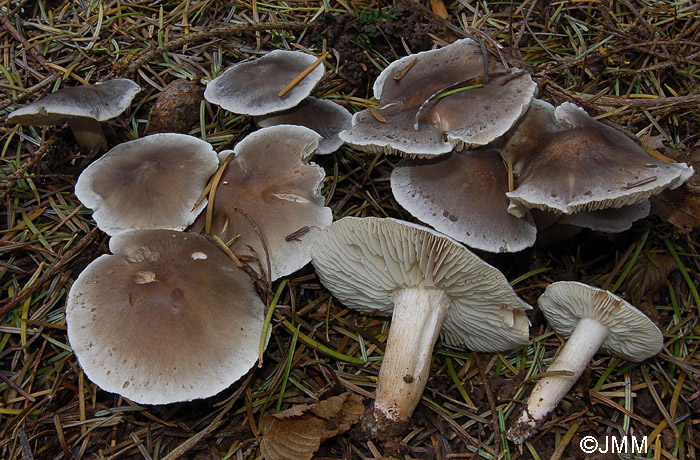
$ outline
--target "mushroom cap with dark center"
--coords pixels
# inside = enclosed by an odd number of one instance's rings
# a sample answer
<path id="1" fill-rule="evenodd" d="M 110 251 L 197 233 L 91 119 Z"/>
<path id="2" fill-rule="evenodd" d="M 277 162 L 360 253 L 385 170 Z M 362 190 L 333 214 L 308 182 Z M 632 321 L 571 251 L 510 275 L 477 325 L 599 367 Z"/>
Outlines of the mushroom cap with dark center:
<path id="1" fill-rule="evenodd" d="M 562 281 L 550 284 L 538 301 L 539 306 L 551 326 L 560 334 L 568 338 L 580 320 L 585 318 L 594 319 L 608 328 L 609 332 L 601 347 L 608 354 L 631 361 L 638 362 L 657 354 L 663 346 L 663 337 L 660 331 L 647 316 L 630 304 L 616 295 L 604 290 L 592 287 L 578 282 Z"/>
<path id="2" fill-rule="evenodd" d="M 26 125 L 52 125 L 61 123 L 71 118 L 89 118 L 99 121 L 105 121 L 118 116 L 128 107 L 136 94 L 140 91 L 140 87 L 134 82 L 128 79 L 115 79 L 90 85 L 63 88 L 19 109 L 12 112 L 7 119 L 7 123 L 16 123 Z"/>
<path id="3" fill-rule="evenodd" d="M 507 212 L 509 202 L 505 194 L 508 190 L 507 174 L 500 156 L 495 149 L 451 153 L 437 158 L 405 161 L 393 170 L 391 176 L 392 193 L 399 203 L 414 216 L 439 231 L 471 247 L 491 252 L 513 252 L 522 250 L 533 245 L 536 239 L 536 229 L 531 217 L 517 218 Z"/>
<path id="4" fill-rule="evenodd" d="M 517 125 L 502 151 L 512 161 L 518 177 L 515 190 L 507 194 L 511 202 L 509 212 L 520 216 L 525 210 L 534 208 L 566 214 L 610 208 L 616 208 L 640 202 L 665 189 L 678 187 L 694 173 L 693 168 L 681 163 L 667 163 L 652 157 L 630 139 L 614 129 L 598 122 L 572 103 L 564 103 L 556 108 L 543 101 L 535 101 L 526 115 Z"/>
<path id="5" fill-rule="evenodd" d="M 322 137 L 314 154 L 327 154 L 337 151 L 343 144 L 343 142 L 338 135 L 343 129 L 348 129 L 351 125 L 352 116 L 349 111 L 340 105 L 328 100 L 322 100 L 309 96 L 298 105 L 284 112 L 263 118 L 258 122 L 259 126 L 264 127 L 286 124 L 304 126 L 313 130 Z"/>
<path id="6" fill-rule="evenodd" d="M 239 63 L 228 69 L 221 75 L 208 83 L 204 95 L 206 100 L 234 113 L 256 116 L 286 110 L 295 106 L 308 96 L 324 74 L 324 66 L 320 65 L 314 69 L 282 97 L 277 96 L 279 92 L 298 75 L 316 61 L 315 56 L 299 51 L 275 50 L 254 60 Z"/>
<path id="7" fill-rule="evenodd" d="M 111 255 L 103 255 L 91 263 L 80 275 L 71 288 L 66 306 L 66 319 L 70 344 L 87 376 L 104 390 L 117 393 L 140 403 L 161 404 L 209 397 L 225 389 L 246 373 L 257 360 L 264 315 L 264 305 L 257 295 L 249 277 L 212 243 L 200 235 L 164 230 L 137 230 L 119 234 L 110 240 Z"/>
<path id="8" fill-rule="evenodd" d="M 344 217 L 322 231 L 315 241 L 312 252 L 312 262 L 321 281 L 345 306 L 367 313 L 390 315 L 394 305 L 394 296 L 398 290 L 415 288 L 444 291 L 451 303 L 442 327 L 441 336 L 446 345 L 480 351 L 508 350 L 528 343 L 529 322 L 523 310 L 531 308 L 517 296 L 501 272 L 486 263 L 455 241 L 428 228 L 394 219 Z"/>
<path id="9" fill-rule="evenodd" d="M 536 85 L 527 73 L 520 73 L 515 69 L 507 70 L 493 58 L 488 62 L 489 82 L 483 85 L 484 65 L 480 46 L 471 39 L 462 39 L 442 48 L 407 56 L 392 63 L 381 73 L 374 86 L 374 95 L 380 102 L 376 108 L 359 112 L 353 116 L 352 127 L 340 135 L 345 142 L 365 151 L 404 154 L 411 156 L 432 156 L 444 154 L 453 150 L 485 145 L 505 133 L 526 110 L 536 91 Z M 471 88 L 450 94 L 439 95 L 447 89 Z"/>
<path id="10" fill-rule="evenodd" d="M 222 177 L 216 190 L 211 231 L 226 241 L 238 236 L 231 248 L 237 255 L 252 255 L 248 245 L 254 249 L 266 270 L 266 250 L 270 257 L 272 281 L 302 268 L 311 260 L 311 246 L 317 234 L 332 222 L 332 214 L 320 192 L 320 185 L 325 176 L 325 170 L 308 160 L 319 140 L 319 134 L 302 126 L 280 125 L 258 130 L 244 138 L 234 149 L 235 157 L 228 166 Z M 264 248 L 251 222 L 236 207 L 244 211 L 256 225 L 265 241 Z M 201 217 L 195 226 L 200 230 L 204 224 Z"/>
<path id="11" fill-rule="evenodd" d="M 188 135 L 172 133 L 162 133 L 119 144 L 83 171 L 76 184 L 75 191 L 77 197 L 84 205 L 94 211 L 93 217 L 101 229 L 110 235 L 114 235 L 125 230 L 159 228 L 163 229 L 182 230 L 194 220 L 206 204 L 206 201 L 195 207 L 195 203 L 203 191 L 210 176 L 215 172 L 218 165 L 218 158 L 211 145 L 206 142 Z"/>

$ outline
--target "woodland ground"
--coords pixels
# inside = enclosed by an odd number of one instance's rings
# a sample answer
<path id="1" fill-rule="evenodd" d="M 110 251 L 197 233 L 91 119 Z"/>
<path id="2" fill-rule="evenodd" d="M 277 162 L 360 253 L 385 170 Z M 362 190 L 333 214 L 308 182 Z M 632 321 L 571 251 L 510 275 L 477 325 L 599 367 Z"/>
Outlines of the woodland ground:
<path id="1" fill-rule="evenodd" d="M 554 103 L 572 101 L 664 156 L 694 162 L 700 152 L 700 4 L 692 1 L 611 0 L 539 1 L 370 2 L 345 0 L 263 1 L 11 1 L 0 1 L 0 117 L 57 88 L 123 76 L 132 78 L 143 88 L 129 111 L 106 124 L 110 146 L 145 134 L 154 101 L 165 85 L 177 79 L 194 81 L 199 88 L 235 62 L 276 48 L 331 51 L 324 78 L 313 94 L 334 100 L 353 112 L 373 105 L 371 87 L 380 70 L 396 58 L 469 36 L 482 41 L 492 54 L 530 72 L 539 86 L 539 97 Z M 72 193 L 77 177 L 91 159 L 80 153 L 69 131 L 63 127 L 31 128 L 5 124 L 0 129 L 0 459 L 105 458 L 259 458 L 258 427 L 263 414 L 357 389 L 372 393 L 388 325 L 385 319 L 361 316 L 331 301 L 310 266 L 289 277 L 279 302 L 264 365 L 221 394 L 207 400 L 163 406 L 140 406 L 99 389 L 84 376 L 68 344 L 64 319 L 66 295 L 77 275 L 94 257 L 107 252 L 107 239 Z M 700 355 L 698 221 L 697 179 L 689 185 L 654 201 L 654 213 L 619 235 L 601 235 L 587 230 L 566 241 L 507 255 L 480 254 L 505 273 L 519 294 L 532 306 L 548 283 L 559 280 L 576 280 L 614 290 L 643 309 L 663 331 L 666 344 L 659 355 L 638 365 L 599 354 L 541 431 L 521 452 L 504 438 L 504 428 L 563 341 L 547 327 L 536 307 L 531 313 L 531 345 L 504 354 L 478 354 L 437 347 L 424 399 L 405 438 L 394 444 L 367 443 L 350 431 L 324 442 L 316 458 L 545 459 L 584 458 L 578 442 L 585 436 L 648 435 L 649 451 L 641 457 L 694 459 L 700 451 Z M 388 176 L 399 157 L 365 154 L 344 146 L 338 153 L 315 160 L 328 171 L 323 191 L 335 216 L 389 216 L 412 220 L 392 199 Z M 218 151 L 229 148 L 256 127 L 250 117 L 232 115 L 196 99 L 190 134 L 207 139 Z M 323 343 L 336 352 L 364 360 L 363 365 L 348 363 L 323 353 L 314 343 Z M 293 341 L 295 328 L 318 342 Z"/>

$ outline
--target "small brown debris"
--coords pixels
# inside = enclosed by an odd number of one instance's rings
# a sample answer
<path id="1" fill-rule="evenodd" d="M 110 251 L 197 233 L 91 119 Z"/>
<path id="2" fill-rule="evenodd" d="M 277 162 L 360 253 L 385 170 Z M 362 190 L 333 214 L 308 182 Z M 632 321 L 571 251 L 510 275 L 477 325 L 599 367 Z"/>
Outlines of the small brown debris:
<path id="1" fill-rule="evenodd" d="M 364 411 L 363 398 L 359 395 L 352 393 L 345 393 L 311 405 L 298 405 L 280 413 L 263 416 L 261 423 L 262 439 L 260 445 L 261 453 L 266 460 L 300 460 L 311 459 L 319 447 L 321 442 L 329 438 L 345 432 L 360 419 Z"/>
<path id="2" fill-rule="evenodd" d="M 187 134 L 199 121 L 200 105 L 203 98 L 203 90 L 200 85 L 193 81 L 179 79 L 167 84 L 157 99 L 153 108 L 147 134 L 171 132 Z"/>

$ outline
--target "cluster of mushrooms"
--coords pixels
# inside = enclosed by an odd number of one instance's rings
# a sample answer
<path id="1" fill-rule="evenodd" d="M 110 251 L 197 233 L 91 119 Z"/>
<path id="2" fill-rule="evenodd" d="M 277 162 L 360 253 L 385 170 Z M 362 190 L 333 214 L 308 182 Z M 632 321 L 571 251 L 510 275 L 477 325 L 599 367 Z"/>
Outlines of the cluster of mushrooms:
<path id="1" fill-rule="evenodd" d="M 406 427 L 428 381 L 432 350 L 439 336 L 448 347 L 500 353 L 529 343 L 528 305 L 517 296 L 503 275 L 460 243 L 489 252 L 519 251 L 535 243 L 537 222 L 560 223 L 606 231 L 621 231 L 649 212 L 648 197 L 665 189 L 677 187 L 694 173 L 688 165 L 658 161 L 617 130 L 599 123 L 570 102 L 556 107 L 535 98 L 536 85 L 525 72 L 485 58 L 476 42 L 465 38 L 445 47 L 400 58 L 381 73 L 373 88 L 378 105 L 352 115 L 337 104 L 308 96 L 324 74 L 319 58 L 297 51 L 274 51 L 258 59 L 237 64 L 207 84 L 205 99 L 231 112 L 258 117 L 260 128 L 240 141 L 232 151 L 215 152 L 209 143 L 183 134 L 155 134 L 118 145 L 83 171 L 76 185 L 76 196 L 91 210 L 98 227 L 110 235 L 110 255 L 100 256 L 79 275 L 70 292 L 65 313 L 70 344 L 88 377 L 100 387 L 141 403 L 160 404 L 210 397 L 231 385 L 251 369 L 267 341 L 262 332 L 264 306 L 249 276 L 251 272 L 271 282 L 292 273 L 311 261 L 323 285 L 345 306 L 370 314 L 393 315 L 375 399 L 363 418 L 362 429 L 370 436 L 383 439 L 398 435 Z M 555 331 L 569 339 L 538 386 L 507 436 L 518 444 L 531 436 L 576 381 L 598 349 L 635 362 L 656 354 L 663 345 L 661 332 L 639 310 L 609 292 L 571 281 L 550 284 L 538 304 Z M 392 190 L 399 204 L 431 228 L 390 218 L 344 218 L 335 222 L 319 191 L 326 173 L 310 160 L 313 155 L 336 151 L 345 142 L 362 151 L 408 156 L 391 174 Z M 128 80 L 115 80 L 92 86 L 62 90 L 12 113 L 7 122 L 47 124 L 67 119 L 81 144 L 89 148 L 104 147 L 104 136 L 83 141 L 85 127 L 98 134 L 100 121 L 116 115 L 106 109 L 126 108 L 139 87 Z M 96 121 L 86 122 L 68 99 L 84 100 Z M 115 97 L 107 103 L 97 102 L 102 93 Z M 52 106 L 64 107 L 62 115 L 54 114 Z"/>

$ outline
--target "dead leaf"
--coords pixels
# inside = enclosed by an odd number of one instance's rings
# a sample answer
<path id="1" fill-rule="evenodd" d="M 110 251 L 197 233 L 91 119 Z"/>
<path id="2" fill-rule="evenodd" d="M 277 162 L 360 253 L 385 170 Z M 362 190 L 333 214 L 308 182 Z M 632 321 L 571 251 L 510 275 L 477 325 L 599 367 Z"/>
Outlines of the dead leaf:
<path id="1" fill-rule="evenodd" d="M 645 295 L 650 292 L 654 292 L 666 285 L 667 279 L 671 272 L 678 268 L 673 258 L 670 254 L 653 254 L 653 260 L 644 255 L 640 255 L 635 264 L 631 269 L 625 283 L 625 289 L 628 293 L 639 296 Z"/>
<path id="2" fill-rule="evenodd" d="M 685 232 L 688 232 L 700 225 L 700 196 L 687 184 L 686 184 L 674 190 L 666 190 L 659 194 L 651 198 L 652 208 L 652 212 L 663 218 L 676 227 Z"/>
<path id="3" fill-rule="evenodd" d="M 310 460 L 318 449 L 322 441 L 346 431 L 361 418 L 364 412 L 363 398 L 359 395 L 349 392 L 312 405 L 298 405 L 280 413 L 264 416 L 261 421 L 262 439 L 260 445 L 261 453 L 266 460 Z"/>

